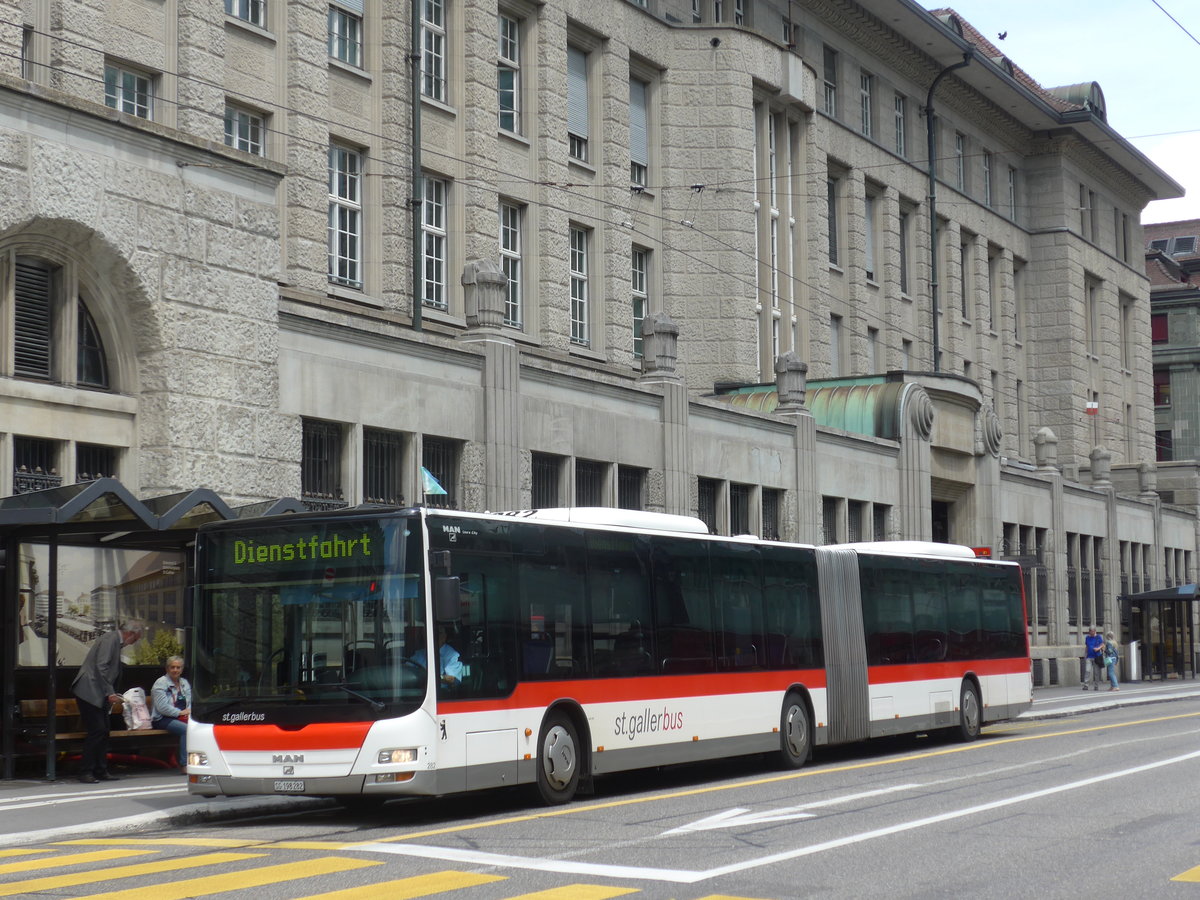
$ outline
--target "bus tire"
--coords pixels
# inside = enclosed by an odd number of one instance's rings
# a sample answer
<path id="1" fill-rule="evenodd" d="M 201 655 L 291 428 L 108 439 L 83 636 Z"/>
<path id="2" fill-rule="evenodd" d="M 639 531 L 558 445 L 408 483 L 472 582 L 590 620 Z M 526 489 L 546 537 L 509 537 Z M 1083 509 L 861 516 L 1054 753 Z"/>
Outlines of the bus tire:
<path id="1" fill-rule="evenodd" d="M 551 711 L 544 720 L 539 737 L 537 767 L 537 788 L 542 799 L 548 806 L 566 803 L 573 799 L 580 781 L 580 755 L 578 734 L 570 717 L 559 711 Z"/>
<path id="2" fill-rule="evenodd" d="M 970 742 L 978 738 L 981 732 L 982 718 L 982 710 L 978 690 L 973 681 L 967 680 L 962 684 L 960 699 L 960 716 L 956 734 L 961 741 Z"/>
<path id="3" fill-rule="evenodd" d="M 785 698 L 782 709 L 780 721 L 780 744 L 779 757 L 782 767 L 788 769 L 797 769 L 803 766 L 811 753 L 812 737 L 811 725 L 806 705 L 798 693 L 789 693 Z"/>

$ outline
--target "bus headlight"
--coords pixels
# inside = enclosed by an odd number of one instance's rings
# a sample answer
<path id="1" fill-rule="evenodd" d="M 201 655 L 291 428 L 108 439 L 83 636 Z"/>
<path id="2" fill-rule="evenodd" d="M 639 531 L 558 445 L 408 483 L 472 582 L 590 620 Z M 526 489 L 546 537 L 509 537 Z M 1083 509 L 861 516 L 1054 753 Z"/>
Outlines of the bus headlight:
<path id="1" fill-rule="evenodd" d="M 389 764 L 412 763 L 416 762 L 417 756 L 417 752 L 415 748 L 396 748 L 392 749 L 385 749 L 378 752 L 378 764 Z"/>
<path id="2" fill-rule="evenodd" d="M 202 752 L 189 752 L 187 762 L 189 766 L 207 766 L 207 753 L 200 751 Z"/>

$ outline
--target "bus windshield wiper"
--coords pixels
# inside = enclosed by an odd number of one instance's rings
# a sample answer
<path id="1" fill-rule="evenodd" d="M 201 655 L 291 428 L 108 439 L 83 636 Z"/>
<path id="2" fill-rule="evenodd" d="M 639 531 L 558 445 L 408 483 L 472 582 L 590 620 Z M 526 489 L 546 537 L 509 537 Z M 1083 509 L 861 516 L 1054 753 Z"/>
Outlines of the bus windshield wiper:
<path id="1" fill-rule="evenodd" d="M 369 704 L 376 712 L 386 709 L 386 704 L 376 699 L 361 693 L 351 688 L 346 683 L 337 683 L 330 686 L 340 690 L 355 698 Z"/>

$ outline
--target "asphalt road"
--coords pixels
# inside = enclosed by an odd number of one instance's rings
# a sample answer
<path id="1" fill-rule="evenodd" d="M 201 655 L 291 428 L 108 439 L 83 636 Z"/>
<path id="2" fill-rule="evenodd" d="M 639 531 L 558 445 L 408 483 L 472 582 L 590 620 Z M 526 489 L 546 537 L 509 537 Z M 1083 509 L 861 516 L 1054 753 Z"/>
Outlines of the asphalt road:
<path id="1" fill-rule="evenodd" d="M 1078 897 L 1100 882 L 1107 897 L 1193 897 L 1200 893 L 1200 844 L 1194 836 L 1200 793 L 1200 698 L 1160 705 L 1118 708 L 1073 718 L 1015 722 L 989 728 L 973 745 L 912 737 L 820 752 L 813 764 L 796 772 L 782 772 L 757 759 L 639 773 L 600 780 L 596 796 L 559 808 L 540 808 L 527 792 L 498 792 L 464 797 L 392 802 L 370 813 L 324 808 L 108 837 L 101 835 L 0 850 L 0 896 L 147 898 L 153 900 L 213 895 L 282 898 L 446 897 L 455 900 L 588 900 L 629 895 L 656 898 L 945 897 Z"/>

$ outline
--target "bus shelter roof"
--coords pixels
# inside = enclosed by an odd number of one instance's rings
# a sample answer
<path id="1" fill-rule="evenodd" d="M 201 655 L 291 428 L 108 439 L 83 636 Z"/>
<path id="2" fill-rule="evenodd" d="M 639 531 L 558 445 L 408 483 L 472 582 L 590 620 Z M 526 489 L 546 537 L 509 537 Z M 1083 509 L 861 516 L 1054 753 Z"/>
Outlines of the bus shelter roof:
<path id="1" fill-rule="evenodd" d="M 1146 602 L 1151 601 L 1195 601 L 1199 599 L 1200 585 L 1194 584 L 1186 584 L 1133 594 L 1123 595 L 1122 599 L 1130 601 Z"/>

